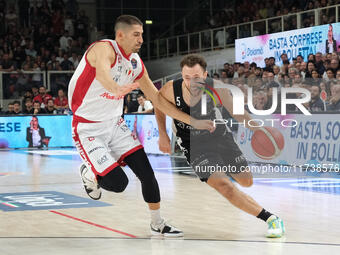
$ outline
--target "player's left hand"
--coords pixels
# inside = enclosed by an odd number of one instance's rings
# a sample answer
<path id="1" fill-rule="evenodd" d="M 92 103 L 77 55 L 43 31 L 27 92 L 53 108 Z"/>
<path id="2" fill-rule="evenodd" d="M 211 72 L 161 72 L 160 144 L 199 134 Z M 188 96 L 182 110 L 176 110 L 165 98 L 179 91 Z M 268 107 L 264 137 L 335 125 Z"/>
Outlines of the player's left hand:
<path id="1" fill-rule="evenodd" d="M 168 136 L 169 135 L 161 135 L 160 133 L 159 138 L 159 150 L 163 152 L 164 153 L 172 154 L 171 153 L 171 145 L 170 140 Z"/>
<path id="2" fill-rule="evenodd" d="M 134 90 L 138 88 L 140 83 L 136 82 L 135 83 L 123 85 L 118 87 L 116 94 L 117 97 L 124 96 Z"/>

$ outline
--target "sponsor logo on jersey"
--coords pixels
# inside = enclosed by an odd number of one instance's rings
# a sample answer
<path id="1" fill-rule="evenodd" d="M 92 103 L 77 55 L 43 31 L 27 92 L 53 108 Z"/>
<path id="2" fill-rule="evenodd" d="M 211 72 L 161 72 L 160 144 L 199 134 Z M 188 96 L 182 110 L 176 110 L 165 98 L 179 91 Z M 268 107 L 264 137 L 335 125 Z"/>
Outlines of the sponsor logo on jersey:
<path id="1" fill-rule="evenodd" d="M 87 153 L 90 154 L 99 149 L 105 149 L 105 147 L 101 146 L 97 146 L 99 147 L 96 147 L 92 149 Z"/>
<path id="2" fill-rule="evenodd" d="M 104 155 L 99 159 L 98 158 L 97 163 L 100 165 L 106 162 L 107 160 L 108 162 L 108 157 L 105 155 Z"/>
<path id="3" fill-rule="evenodd" d="M 137 61 L 134 57 L 133 59 L 132 57 L 131 62 L 133 69 L 136 69 L 137 67 Z"/>
<path id="4" fill-rule="evenodd" d="M 191 129 L 189 130 L 195 129 L 190 125 L 188 125 L 183 122 L 178 121 L 177 124 L 177 126 L 181 128 L 182 129 Z"/>
<path id="5" fill-rule="evenodd" d="M 111 93 L 105 92 L 99 96 L 110 100 L 119 100 L 124 98 L 124 96 L 119 96 L 119 97 L 109 94 Z"/>

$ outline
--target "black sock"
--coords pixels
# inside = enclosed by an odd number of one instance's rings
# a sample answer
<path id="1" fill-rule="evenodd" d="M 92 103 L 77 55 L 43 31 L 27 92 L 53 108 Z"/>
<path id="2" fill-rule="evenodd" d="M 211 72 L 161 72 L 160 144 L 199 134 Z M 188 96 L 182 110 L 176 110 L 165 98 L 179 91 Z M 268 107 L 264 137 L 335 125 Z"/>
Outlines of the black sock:
<path id="1" fill-rule="evenodd" d="M 269 217 L 273 215 L 273 214 L 267 211 L 263 208 L 262 210 L 257 217 L 257 218 L 261 219 L 266 222 Z"/>

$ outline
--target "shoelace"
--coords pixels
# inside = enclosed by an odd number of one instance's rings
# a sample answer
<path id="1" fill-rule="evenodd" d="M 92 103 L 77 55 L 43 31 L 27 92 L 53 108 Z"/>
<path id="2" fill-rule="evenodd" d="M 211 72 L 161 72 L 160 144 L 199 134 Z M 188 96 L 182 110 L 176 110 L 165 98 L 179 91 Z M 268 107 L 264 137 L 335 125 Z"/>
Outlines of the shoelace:
<path id="1" fill-rule="evenodd" d="M 277 221 L 277 219 L 273 219 L 273 220 L 269 222 L 269 228 L 271 229 L 275 229 L 278 227 L 275 225 L 279 225 Z"/>
<path id="2" fill-rule="evenodd" d="M 160 230 L 164 230 L 163 229 L 166 225 L 172 228 L 174 227 L 170 224 L 171 220 L 166 220 L 162 219 L 162 222 L 158 225 L 153 226 L 160 229 Z"/>

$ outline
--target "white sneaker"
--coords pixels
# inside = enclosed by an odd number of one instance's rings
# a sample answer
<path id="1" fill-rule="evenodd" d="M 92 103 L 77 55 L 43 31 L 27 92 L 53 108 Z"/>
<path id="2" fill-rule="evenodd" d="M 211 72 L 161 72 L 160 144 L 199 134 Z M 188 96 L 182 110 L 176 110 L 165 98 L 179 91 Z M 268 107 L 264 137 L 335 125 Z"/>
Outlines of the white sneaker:
<path id="1" fill-rule="evenodd" d="M 183 236 L 183 232 L 173 226 L 172 226 L 163 219 L 161 223 L 157 225 L 150 224 L 151 230 L 151 234 L 154 235 L 162 235 L 165 237 L 181 237 Z"/>
<path id="2" fill-rule="evenodd" d="M 101 198 L 101 194 L 102 194 L 101 190 L 98 184 L 94 174 L 92 171 L 87 168 L 85 164 L 82 164 L 79 169 L 80 170 L 80 174 L 85 190 L 89 197 L 95 200 L 97 200 Z"/>
<path id="3" fill-rule="evenodd" d="M 285 228 L 282 220 L 274 215 L 273 215 L 269 217 L 267 221 L 268 227 L 266 237 L 271 238 L 278 238 L 282 237 L 285 233 Z"/>

